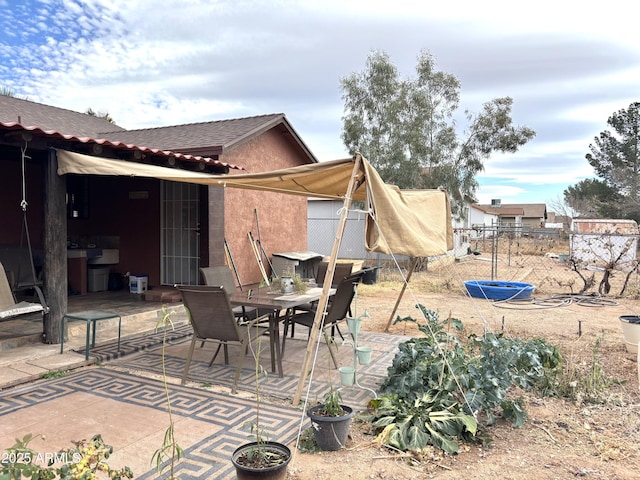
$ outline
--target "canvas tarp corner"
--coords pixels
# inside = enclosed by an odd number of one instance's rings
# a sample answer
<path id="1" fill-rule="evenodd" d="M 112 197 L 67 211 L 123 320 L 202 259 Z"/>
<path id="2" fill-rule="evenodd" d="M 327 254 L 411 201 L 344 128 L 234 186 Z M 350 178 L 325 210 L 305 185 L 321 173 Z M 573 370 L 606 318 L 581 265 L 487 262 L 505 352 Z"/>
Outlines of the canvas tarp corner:
<path id="1" fill-rule="evenodd" d="M 367 221 L 365 237 L 365 246 L 368 251 L 389 254 L 423 257 L 442 255 L 453 248 L 453 232 L 448 194 L 441 190 L 402 190 L 395 186 L 384 183 L 371 165 L 365 161 L 364 163 L 371 206 Z"/>
<path id="2" fill-rule="evenodd" d="M 373 166 L 362 156 L 357 173 L 353 172 L 355 163 L 353 158 L 304 165 L 280 170 L 251 174 L 213 175 L 134 162 L 96 157 L 57 149 L 58 165 L 58 174 L 75 174 L 148 177 L 174 181 L 276 192 L 314 197 L 342 199 L 351 194 L 351 201 L 366 201 L 369 216 L 366 223 L 365 246 L 367 251 L 418 257 L 442 255 L 453 248 L 453 237 L 450 208 L 446 192 L 438 190 L 402 190 L 395 186 L 384 183 Z M 356 176 L 354 189 L 349 193 L 348 188 L 352 175 Z"/>

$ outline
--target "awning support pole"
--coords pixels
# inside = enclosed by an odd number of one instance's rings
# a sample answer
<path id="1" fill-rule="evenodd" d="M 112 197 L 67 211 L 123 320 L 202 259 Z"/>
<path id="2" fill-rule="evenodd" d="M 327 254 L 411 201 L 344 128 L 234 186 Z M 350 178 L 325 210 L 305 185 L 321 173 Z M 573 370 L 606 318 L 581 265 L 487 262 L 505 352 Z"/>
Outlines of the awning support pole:
<path id="1" fill-rule="evenodd" d="M 323 320 L 324 313 L 327 307 L 331 287 L 337 258 L 354 192 L 360 185 L 355 183 L 360 170 L 362 158 L 360 154 L 356 154 L 354 165 L 341 212 L 338 226 L 324 280 L 322 293 L 318 303 L 306 350 L 306 354 L 296 391 L 293 400 L 293 405 L 296 406 L 299 404 L 305 382 L 310 372 L 310 364 L 314 354 L 315 346 L 319 339 L 320 330 Z"/>
<path id="2" fill-rule="evenodd" d="M 403 296 L 412 275 L 415 269 L 420 258 L 416 257 L 413 262 L 407 276 L 400 293 L 394 307 L 387 324 L 384 332 L 388 332 L 390 325 L 391 325 L 400 302 Z"/>

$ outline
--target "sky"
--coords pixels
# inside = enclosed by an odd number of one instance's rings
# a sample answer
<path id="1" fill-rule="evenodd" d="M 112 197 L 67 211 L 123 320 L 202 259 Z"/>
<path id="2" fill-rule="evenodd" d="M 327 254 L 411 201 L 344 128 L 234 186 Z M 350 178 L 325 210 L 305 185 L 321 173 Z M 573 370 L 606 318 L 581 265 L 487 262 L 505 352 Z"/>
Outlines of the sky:
<path id="1" fill-rule="evenodd" d="M 498 198 L 504 203 L 537 203 L 558 204 L 566 188 L 594 175 L 585 157 L 594 138 L 608 128 L 607 119 L 615 112 L 640 99 L 640 47 L 635 16 L 623 0 L 595 1 L 542 0 L 531 2 L 458 0 L 454 2 L 351 0 L 162 0 L 0 0 L 0 85 L 33 101 L 82 112 L 88 109 L 109 113 L 118 125 L 131 129 L 218 120 L 282 112 L 320 162 L 349 156 L 341 140 L 343 108 L 339 79 L 364 70 L 367 58 L 374 50 L 387 53 L 403 78 L 414 78 L 419 52 L 430 51 L 441 71 L 455 75 L 462 82 L 458 126 L 464 136 L 464 111 L 477 112 L 494 97 L 513 97 L 513 122 L 536 130 L 536 137 L 514 154 L 496 154 L 486 161 L 477 197 L 481 204 Z"/>

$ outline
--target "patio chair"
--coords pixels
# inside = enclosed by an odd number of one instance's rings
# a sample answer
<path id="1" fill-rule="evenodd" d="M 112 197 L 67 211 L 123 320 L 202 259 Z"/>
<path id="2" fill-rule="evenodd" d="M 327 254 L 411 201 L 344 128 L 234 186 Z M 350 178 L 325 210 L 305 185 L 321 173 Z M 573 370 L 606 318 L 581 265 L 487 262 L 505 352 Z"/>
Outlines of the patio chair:
<path id="1" fill-rule="evenodd" d="M 338 322 L 344 321 L 349 314 L 351 304 L 355 294 L 357 284 L 360 283 L 362 276 L 358 271 L 356 273 L 344 278 L 338 285 L 332 300 L 327 309 L 323 326 L 322 333 L 329 349 L 330 354 L 334 364 L 337 369 L 337 361 L 334 353 L 331 347 L 331 339 L 333 336 L 333 330 L 331 338 L 327 333 L 328 330 L 337 327 Z M 284 322 L 284 328 L 282 344 L 282 354 L 284 354 L 286 340 L 288 329 L 293 327 L 296 324 L 304 325 L 308 328 L 310 336 L 316 313 L 315 309 L 291 314 L 286 316 Z"/>
<path id="2" fill-rule="evenodd" d="M 229 295 L 236 292 L 237 288 L 232 271 L 228 266 L 224 265 L 219 266 L 201 267 L 200 270 L 205 285 L 218 286 L 223 286 Z M 270 312 L 258 311 L 258 309 L 252 307 L 238 306 L 233 308 L 234 315 L 237 319 L 246 321 L 269 314 Z"/>
<path id="3" fill-rule="evenodd" d="M 258 318 L 248 322 L 238 322 L 231 306 L 227 292 L 223 286 L 178 286 L 194 332 L 190 346 L 181 383 L 186 383 L 195 345 L 198 341 L 218 343 L 218 347 L 209 365 L 211 368 L 221 348 L 223 348 L 225 365 L 229 364 L 228 351 L 228 345 L 239 345 L 241 350 L 241 355 L 236 368 L 232 393 L 236 393 L 237 385 L 242 367 L 250 342 L 256 341 L 260 336 L 269 332 L 269 325 L 259 324 L 265 318 Z M 274 344 L 271 338 L 270 345 L 271 355 L 273 359 Z"/>
<path id="4" fill-rule="evenodd" d="M 39 287 L 34 286 L 40 299 L 42 299 L 42 303 L 35 303 L 24 301 L 17 303 L 12 292 L 7 276 L 2 263 L 0 263 L 0 320 L 7 319 L 27 314 L 39 312 L 43 315 L 49 311 L 47 307 Z"/>
<path id="5" fill-rule="evenodd" d="M 332 288 L 337 288 L 340 282 L 350 275 L 351 275 L 353 267 L 353 263 L 335 263 L 334 274 L 332 281 Z M 328 266 L 328 262 L 322 262 L 318 263 L 318 270 L 316 276 L 316 281 L 318 285 L 323 285 Z M 311 311 L 315 312 L 317 302 L 313 302 L 311 303 L 303 304 L 296 307 L 294 312 L 293 310 L 286 313 L 290 315 L 297 312 Z M 335 332 L 337 331 L 343 341 L 344 338 L 337 324 L 332 327 L 331 335 L 335 337 Z M 295 325 L 291 324 L 291 335 L 293 338 L 295 331 Z M 331 302 L 333 297 L 328 300 Z"/>
<path id="6" fill-rule="evenodd" d="M 333 280 L 332 281 L 332 287 L 335 288 L 341 281 L 352 273 L 353 263 L 343 263 L 339 262 L 335 264 Z M 328 262 L 323 262 L 318 263 L 318 270 L 316 276 L 316 281 L 318 285 L 322 285 L 325 277 L 328 266 Z"/>

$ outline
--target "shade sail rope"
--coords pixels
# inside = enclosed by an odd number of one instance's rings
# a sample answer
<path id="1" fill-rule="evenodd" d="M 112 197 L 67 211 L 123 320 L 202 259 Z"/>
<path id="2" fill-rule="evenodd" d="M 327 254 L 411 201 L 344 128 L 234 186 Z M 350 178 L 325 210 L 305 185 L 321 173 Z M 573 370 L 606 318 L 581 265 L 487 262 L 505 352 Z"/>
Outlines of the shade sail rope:
<path id="1" fill-rule="evenodd" d="M 298 450 L 305 418 L 312 381 L 319 349 L 320 341 L 318 341 L 315 346 L 314 356 L 309 377 L 310 378 L 304 400 L 297 433 L 296 438 L 296 445 L 291 456 L 291 463 L 294 464 L 296 455 Z M 248 341 L 248 347 L 251 352 L 255 362 L 256 362 L 254 375 L 256 376 L 256 382 L 258 381 L 258 376 L 263 368 L 259 364 L 260 353 L 262 348 L 261 344 L 262 336 L 257 338 L 257 349 L 254 349 L 253 342 Z M 256 402 L 260 405 L 260 398 L 259 385 L 256 383 Z M 324 327 L 325 316 L 328 314 L 326 308 L 322 317 L 322 327 Z M 250 339 L 252 325 L 247 324 L 248 334 L 248 339 Z M 253 425 L 261 430 L 263 428 L 259 425 Z M 256 435 L 261 435 L 261 432 L 256 432 Z M 256 322 L 256 327 L 259 325 Z"/>
<path id="2" fill-rule="evenodd" d="M 477 307 L 477 302 L 465 290 L 465 295 L 472 303 L 474 309 L 478 315 L 482 319 L 485 332 L 491 330 L 490 326 L 483 312 L 479 311 Z M 359 214 L 357 215 L 364 214 L 370 216 L 378 227 L 373 208 L 365 209 L 352 208 L 348 211 Z M 397 268 L 401 275 L 405 284 L 408 288 L 413 297 L 414 301 L 418 303 L 411 289 L 410 284 L 401 269 L 394 255 L 391 254 Z M 460 281 L 462 284 L 462 279 L 456 271 L 451 271 Z M 344 208 L 344 206 L 337 210 L 337 215 L 340 215 Z M 481 291 L 485 297 L 485 300 L 490 301 L 483 290 Z M 448 264 L 445 267 L 450 268 Z M 384 237 L 384 236 L 381 232 L 381 236 Z M 515 296 L 521 292 L 518 292 Z"/>
<path id="3" fill-rule="evenodd" d="M 26 197 L 26 159 L 32 159 L 27 153 L 29 139 L 25 138 L 24 146 L 20 146 L 21 160 L 21 188 L 22 198 L 20 204 L 22 212 L 22 225 L 20 245 L 20 256 L 22 253 L 25 237 L 26 238 L 33 286 L 32 287 L 39 298 L 40 306 L 29 302 L 20 302 L 20 308 L 11 310 L 11 316 L 13 316 L 34 311 L 41 311 L 44 315 L 49 313 L 49 308 L 45 300 L 44 295 L 37 283 L 37 278 L 33 256 L 27 217 L 27 211 L 28 203 Z M 20 289 L 21 269 L 21 262 L 19 262 L 16 275 L 15 292 L 11 292 L 15 302 L 15 293 Z M 23 304 L 27 303 L 26 310 Z M 2 318 L 7 318 L 6 315 Z"/>
<path id="4" fill-rule="evenodd" d="M 31 159 L 31 157 L 25 154 L 28 146 L 28 143 L 25 139 L 25 143 L 24 147 L 21 147 L 21 184 L 22 198 L 20 204 L 22 210 L 25 211 L 27 210 L 28 203 L 26 199 L 26 170 L 25 159 Z"/>
<path id="5" fill-rule="evenodd" d="M 35 289 L 38 296 L 44 312 L 48 313 L 49 309 L 45 301 L 44 297 L 37 284 L 37 277 L 35 269 L 32 246 L 30 236 L 27 217 L 27 208 L 28 206 L 26 188 L 26 159 L 32 159 L 27 155 L 28 141 L 25 139 L 24 145 L 21 149 L 21 178 L 22 198 L 20 204 L 22 210 L 23 226 L 21 234 L 20 255 L 22 254 L 23 239 L 26 239 L 28 251 L 32 281 Z M 18 263 L 16 287 L 19 287 L 21 275 L 21 262 Z"/>
<path id="6" fill-rule="evenodd" d="M 494 332 L 484 312 L 481 311 L 478 307 L 478 301 L 473 297 L 469 293 L 465 287 L 464 292 L 465 300 L 470 304 L 478 316 L 482 321 L 483 327 L 485 334 L 488 332 Z M 458 271 L 451 268 L 450 265 L 445 266 L 453 276 L 458 280 L 459 284 L 464 284 L 464 280 Z M 481 291 L 483 295 L 483 300 L 493 305 L 493 302 L 490 301 L 486 294 L 485 290 L 481 288 Z"/>
<path id="7" fill-rule="evenodd" d="M 400 266 L 395 254 L 391 253 L 390 255 L 403 280 L 404 283 L 416 307 L 425 321 L 425 323 L 433 339 L 435 340 L 435 334 L 431 328 L 429 323 L 422 309 L 418 308 L 419 302 L 412 289 L 410 284 Z M 464 402 L 468 409 L 477 421 L 477 412 L 473 410 L 466 397 L 465 392 L 457 376 L 453 373 L 454 380 L 459 391 L 464 399 Z M 440 355 L 449 371 L 454 372 L 454 371 L 449 362 L 442 346 L 439 342 L 435 342 Z M 382 241 L 386 243 L 386 240 L 384 234 L 379 228 L 376 217 L 372 212 L 370 215 L 378 229 Z"/>
<path id="8" fill-rule="evenodd" d="M 315 340 L 312 364 L 308 364 L 309 359 L 308 350 L 303 367 L 302 375 L 306 374 L 306 370 L 309 369 L 309 378 L 306 392 L 304 398 L 304 403 L 296 440 L 296 451 L 299 444 L 309 396 L 319 350 L 319 346 L 321 342 L 319 332 L 324 332 L 324 326 L 329 307 L 327 290 L 329 272 L 335 267 L 335 263 L 342 237 L 348 211 L 344 215 L 340 214 L 341 224 L 338 229 L 339 233 L 333 246 L 330 261 L 327 272 L 323 281 L 323 294 L 320 298 L 317 308 L 322 308 L 322 314 L 320 317 L 320 324 L 317 330 L 318 336 L 314 339 L 315 329 L 318 319 L 318 311 L 314 317 L 314 326 L 312 328 L 308 342 Z M 355 178 L 356 177 L 352 176 L 349 185 L 348 191 L 345 197 L 344 204 L 346 208 L 351 205 L 352 197 L 354 191 L 353 187 Z M 299 390 L 295 393 L 298 399 L 301 392 L 301 381 L 298 386 Z M 331 350 L 331 345 L 327 343 L 327 348 Z M 293 405 L 297 405 L 295 396 Z M 358 159 L 356 159 L 356 165 L 358 165 Z M 328 381 L 332 382 L 330 376 Z M 333 357 L 330 361 L 335 361 Z M 335 269 L 332 274 L 335 275 Z M 332 371 L 329 371 L 329 377 Z M 294 463 L 294 457 L 291 462 Z M 330 351 L 331 358 L 333 356 Z M 345 213 L 343 209 L 342 213 Z"/>
<path id="9" fill-rule="evenodd" d="M 464 288 L 464 295 L 476 313 L 483 323 L 484 332 L 494 332 L 489 323 L 485 314 L 478 309 L 479 302 L 485 301 L 492 306 L 497 315 L 498 309 L 518 309 L 509 305 L 522 304 L 522 301 L 514 298 L 527 287 L 523 287 L 508 299 L 497 301 L 489 299 L 484 288 L 479 288 L 484 298 L 480 299 L 472 297 L 468 291 Z M 535 307 L 527 308 L 520 308 L 521 310 L 530 309 L 538 309 L 555 308 L 565 306 L 569 303 L 552 301 L 548 302 L 543 301 L 544 305 L 539 304 Z M 451 265 L 444 266 L 452 276 L 458 280 L 459 284 L 464 284 L 464 280 L 458 270 L 452 268 Z M 504 315 L 501 322 L 501 327 L 502 331 L 510 334 L 509 329 L 504 321 Z M 495 320 L 498 321 L 497 317 Z"/>

